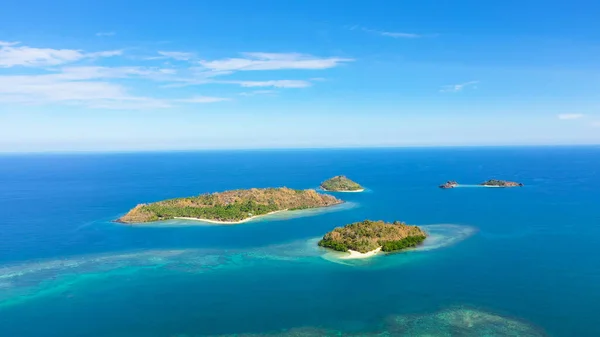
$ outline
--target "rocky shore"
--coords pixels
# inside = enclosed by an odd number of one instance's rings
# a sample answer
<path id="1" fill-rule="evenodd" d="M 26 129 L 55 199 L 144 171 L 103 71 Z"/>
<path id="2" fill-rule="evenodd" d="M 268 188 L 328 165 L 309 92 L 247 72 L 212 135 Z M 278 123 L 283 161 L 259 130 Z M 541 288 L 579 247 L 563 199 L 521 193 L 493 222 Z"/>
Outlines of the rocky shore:
<path id="1" fill-rule="evenodd" d="M 458 186 L 458 183 L 455 181 L 447 181 L 447 182 L 439 186 L 440 187 L 438 188 L 447 189 L 453 188 Z"/>

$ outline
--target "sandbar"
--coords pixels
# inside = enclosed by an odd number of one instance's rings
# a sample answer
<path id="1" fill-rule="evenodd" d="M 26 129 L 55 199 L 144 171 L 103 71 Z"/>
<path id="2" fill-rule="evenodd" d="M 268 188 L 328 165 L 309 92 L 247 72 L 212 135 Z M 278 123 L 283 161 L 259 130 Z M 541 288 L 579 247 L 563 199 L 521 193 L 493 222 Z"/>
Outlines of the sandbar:
<path id="1" fill-rule="evenodd" d="M 363 259 L 372 257 L 376 255 L 381 251 L 382 247 L 379 247 L 371 251 L 365 253 L 361 253 L 357 251 L 352 250 L 348 250 L 349 255 L 345 255 L 340 257 L 342 259 Z"/>
<path id="2" fill-rule="evenodd" d="M 321 188 L 323 191 L 337 193 L 355 193 L 362 192 L 366 189 L 351 190 L 341 191 L 343 190 L 338 191 L 334 190 L 329 190 L 322 188 Z"/>

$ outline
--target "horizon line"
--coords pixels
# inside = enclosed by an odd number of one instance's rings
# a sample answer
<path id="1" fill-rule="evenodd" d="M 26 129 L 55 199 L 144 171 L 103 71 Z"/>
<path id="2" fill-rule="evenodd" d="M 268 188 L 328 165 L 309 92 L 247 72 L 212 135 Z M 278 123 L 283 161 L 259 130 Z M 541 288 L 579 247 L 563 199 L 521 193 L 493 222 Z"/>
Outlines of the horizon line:
<path id="1" fill-rule="evenodd" d="M 272 151 L 276 152 L 287 151 L 315 151 L 338 150 L 342 151 L 347 150 L 383 150 L 406 149 L 450 149 L 473 148 L 551 148 L 600 147 L 600 144 L 521 144 L 501 145 L 491 144 L 489 145 L 415 145 L 373 146 L 351 146 L 329 147 L 276 147 L 254 148 L 208 148 L 186 149 L 150 149 L 96 150 L 64 150 L 32 151 L 0 151 L 0 156 L 11 155 L 31 155 L 72 154 L 76 155 L 95 154 L 125 154 L 148 153 L 174 153 L 197 152 L 233 152 Z"/>

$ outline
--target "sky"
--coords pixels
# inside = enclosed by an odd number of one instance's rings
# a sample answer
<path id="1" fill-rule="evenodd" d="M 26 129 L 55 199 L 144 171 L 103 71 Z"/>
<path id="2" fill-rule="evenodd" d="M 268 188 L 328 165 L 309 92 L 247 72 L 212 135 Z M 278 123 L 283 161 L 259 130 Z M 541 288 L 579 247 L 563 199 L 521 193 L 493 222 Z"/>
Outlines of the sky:
<path id="1" fill-rule="evenodd" d="M 600 19 L 599 1 L 340 1 L 336 0 L 270 1 L 136 1 L 55 1 L 9 0 L 0 6 L 0 152 L 95 151 L 420 146 L 557 145 L 600 144 Z"/>

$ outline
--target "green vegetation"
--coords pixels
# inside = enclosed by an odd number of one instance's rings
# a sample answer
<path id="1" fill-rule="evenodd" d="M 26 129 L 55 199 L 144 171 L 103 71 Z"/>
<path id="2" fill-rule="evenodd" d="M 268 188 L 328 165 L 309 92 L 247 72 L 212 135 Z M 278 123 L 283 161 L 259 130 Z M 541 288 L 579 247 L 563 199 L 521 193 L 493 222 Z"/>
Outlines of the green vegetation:
<path id="1" fill-rule="evenodd" d="M 138 205 L 117 221 L 125 223 L 139 223 L 166 220 L 181 217 L 213 220 L 218 221 L 240 221 L 253 216 L 263 215 L 271 212 L 283 210 L 294 210 L 329 206 L 341 203 L 342 201 L 332 196 L 318 193 L 313 190 L 295 190 L 287 188 L 268 188 L 264 189 L 235 190 L 218 193 L 206 194 L 194 197 L 179 198 Z"/>
<path id="2" fill-rule="evenodd" d="M 342 176 L 336 176 L 321 183 L 321 188 L 327 191 L 358 191 L 363 189 L 363 187 L 357 183 L 351 180 L 346 177 L 341 175 Z"/>
<path id="3" fill-rule="evenodd" d="M 420 244 L 425 240 L 426 236 L 424 235 L 413 236 L 407 237 L 403 239 L 395 241 L 387 241 L 381 242 L 382 251 L 387 252 L 391 252 L 404 249 L 411 247 L 414 247 Z"/>
<path id="4" fill-rule="evenodd" d="M 319 241 L 318 245 L 338 251 L 346 252 L 351 249 L 358 252 L 365 253 L 381 247 L 382 251 L 389 252 L 395 251 L 417 246 L 425 240 L 427 234 L 418 227 L 405 224 L 397 221 L 393 223 L 386 223 L 383 221 L 375 221 L 365 220 L 365 221 L 353 223 L 345 226 L 336 228 L 332 231 L 324 235 L 323 239 Z"/>
<path id="5" fill-rule="evenodd" d="M 144 210 L 155 214 L 155 219 L 169 219 L 177 217 L 189 217 L 203 219 L 228 219 L 229 221 L 242 220 L 251 216 L 263 215 L 278 210 L 276 204 L 269 204 L 265 205 L 259 204 L 252 200 L 244 202 L 237 202 L 226 205 L 215 205 L 211 207 L 196 207 L 188 206 L 184 207 L 170 206 L 165 206 L 157 204 L 151 204 L 144 206 Z"/>

